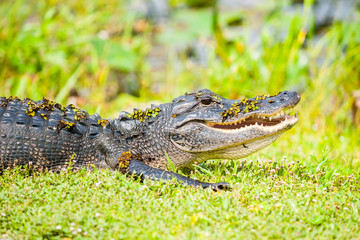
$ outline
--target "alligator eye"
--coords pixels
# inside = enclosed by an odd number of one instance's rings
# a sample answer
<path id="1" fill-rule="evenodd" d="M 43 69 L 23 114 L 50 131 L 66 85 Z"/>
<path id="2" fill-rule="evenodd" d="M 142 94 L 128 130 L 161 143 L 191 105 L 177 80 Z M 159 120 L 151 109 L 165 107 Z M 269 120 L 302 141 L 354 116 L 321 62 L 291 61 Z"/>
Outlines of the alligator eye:
<path id="1" fill-rule="evenodd" d="M 201 103 L 204 105 L 210 105 L 212 103 L 212 99 L 210 98 L 203 98 L 205 99 L 201 99 Z"/>
<path id="2" fill-rule="evenodd" d="M 176 134 L 172 135 L 171 139 L 172 137 L 172 140 L 177 141 L 181 139 L 183 137 L 179 134 Z"/>

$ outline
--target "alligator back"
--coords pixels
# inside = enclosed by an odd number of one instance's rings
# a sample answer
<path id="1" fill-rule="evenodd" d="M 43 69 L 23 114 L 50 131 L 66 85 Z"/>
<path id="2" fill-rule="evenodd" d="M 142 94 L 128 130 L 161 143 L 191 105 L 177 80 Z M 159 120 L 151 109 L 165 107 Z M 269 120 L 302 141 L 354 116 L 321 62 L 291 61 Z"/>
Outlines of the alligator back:
<path id="1" fill-rule="evenodd" d="M 11 168 L 15 166 L 20 166 L 27 165 L 38 170 L 45 169 L 53 171 L 59 171 L 69 167 L 69 165 L 76 169 L 83 167 L 89 167 L 93 164 L 97 167 L 101 164 L 105 164 L 106 150 L 100 142 L 105 130 L 109 120 L 101 119 L 99 115 L 94 115 L 90 116 L 86 111 L 77 109 L 72 104 L 64 108 L 59 104 L 45 98 L 36 102 L 29 99 L 21 100 L 17 98 L 9 97 L 11 98 L 0 98 L 0 169 Z"/>

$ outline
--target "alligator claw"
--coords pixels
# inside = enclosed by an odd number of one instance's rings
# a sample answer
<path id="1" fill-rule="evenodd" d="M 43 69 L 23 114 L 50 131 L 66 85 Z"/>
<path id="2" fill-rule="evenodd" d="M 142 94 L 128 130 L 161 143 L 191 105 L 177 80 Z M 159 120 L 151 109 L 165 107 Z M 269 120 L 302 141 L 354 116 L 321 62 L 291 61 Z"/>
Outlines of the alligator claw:
<path id="1" fill-rule="evenodd" d="M 225 182 L 217 182 L 219 183 L 214 183 L 210 185 L 211 189 L 215 191 L 229 190 L 232 189 L 231 185 Z"/>

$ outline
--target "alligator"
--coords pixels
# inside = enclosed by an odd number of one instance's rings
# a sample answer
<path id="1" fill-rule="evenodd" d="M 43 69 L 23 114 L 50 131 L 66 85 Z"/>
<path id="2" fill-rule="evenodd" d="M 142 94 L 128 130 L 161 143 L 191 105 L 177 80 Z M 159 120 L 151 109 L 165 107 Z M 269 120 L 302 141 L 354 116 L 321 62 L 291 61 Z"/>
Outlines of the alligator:
<path id="1" fill-rule="evenodd" d="M 144 179 L 167 181 L 174 179 L 180 184 L 217 190 L 230 189 L 230 185 L 224 182 L 214 183 L 201 182 L 167 170 L 170 165 L 176 168 L 191 167 L 195 162 L 199 163 L 209 159 L 238 159 L 251 154 L 271 144 L 284 132 L 294 127 L 299 117 L 290 111 L 301 99 L 296 92 L 284 91 L 272 96 L 264 95 L 236 100 L 228 100 L 206 89 L 197 92 L 185 94 L 174 99 L 169 103 L 154 105 L 144 110 L 136 109 L 131 113 L 123 111 L 117 119 L 103 119 L 97 114 L 91 115 L 71 104 L 65 107 L 46 98 L 36 101 L 14 97 L 0 97 L 0 172 L 17 167 L 40 171 L 58 172 L 70 169 L 77 171 L 82 168 L 91 169 L 108 169 L 118 171 Z"/>

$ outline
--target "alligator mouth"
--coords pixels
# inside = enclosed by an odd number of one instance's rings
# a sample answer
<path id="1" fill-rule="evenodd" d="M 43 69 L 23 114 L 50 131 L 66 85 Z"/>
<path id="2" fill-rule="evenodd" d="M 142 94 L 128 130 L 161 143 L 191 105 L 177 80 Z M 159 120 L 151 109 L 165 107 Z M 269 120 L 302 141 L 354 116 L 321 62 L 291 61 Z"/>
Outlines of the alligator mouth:
<path id="1" fill-rule="evenodd" d="M 221 130 L 235 130 L 240 129 L 251 126 L 265 127 L 282 126 L 294 125 L 298 121 L 298 117 L 296 113 L 292 113 L 292 108 L 287 108 L 289 109 L 284 109 L 272 114 L 267 115 L 261 114 L 255 114 L 239 120 L 232 122 L 217 123 L 211 122 L 204 122 L 209 127 Z"/>

